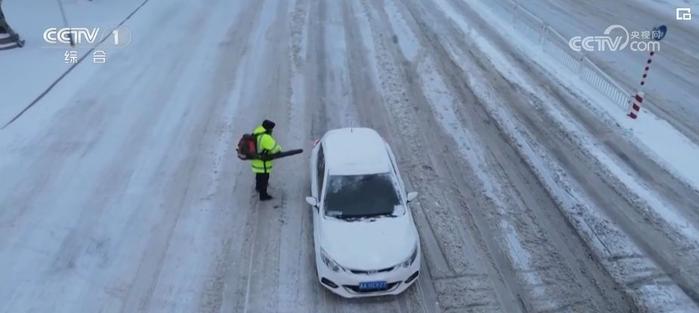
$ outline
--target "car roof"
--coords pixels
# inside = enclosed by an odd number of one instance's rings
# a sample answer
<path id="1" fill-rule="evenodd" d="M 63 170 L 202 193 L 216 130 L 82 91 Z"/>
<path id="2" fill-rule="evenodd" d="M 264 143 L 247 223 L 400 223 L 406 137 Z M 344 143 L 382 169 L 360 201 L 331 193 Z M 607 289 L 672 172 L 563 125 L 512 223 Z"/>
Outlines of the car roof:
<path id="1" fill-rule="evenodd" d="M 356 175 L 391 172 L 391 163 L 386 146 L 385 142 L 375 130 L 368 128 L 342 128 L 328 131 L 323 138 L 323 144 L 325 161 L 325 165 L 331 175 Z"/>

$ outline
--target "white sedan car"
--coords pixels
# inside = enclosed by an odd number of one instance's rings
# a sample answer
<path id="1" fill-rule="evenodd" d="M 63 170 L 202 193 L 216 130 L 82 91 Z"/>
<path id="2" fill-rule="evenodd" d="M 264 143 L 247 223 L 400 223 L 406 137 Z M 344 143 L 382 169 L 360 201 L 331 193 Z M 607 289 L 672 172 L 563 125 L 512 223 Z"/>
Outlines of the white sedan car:
<path id="1" fill-rule="evenodd" d="M 417 196 L 416 192 L 406 193 L 391 149 L 378 133 L 369 128 L 346 128 L 328 131 L 314 146 L 310 162 L 312 196 L 305 199 L 313 208 L 314 241 L 317 272 L 319 281 L 334 293 L 344 297 L 357 297 L 399 294 L 415 282 L 419 274 L 421 254 L 419 236 L 407 203 Z"/>

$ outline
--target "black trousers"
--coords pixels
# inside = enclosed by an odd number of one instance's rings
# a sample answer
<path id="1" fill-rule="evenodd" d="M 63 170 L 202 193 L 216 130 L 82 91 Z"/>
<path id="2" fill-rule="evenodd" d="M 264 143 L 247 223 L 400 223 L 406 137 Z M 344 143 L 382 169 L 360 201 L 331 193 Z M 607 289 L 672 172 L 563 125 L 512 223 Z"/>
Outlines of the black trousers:
<path id="1" fill-rule="evenodd" d="M 269 178 L 269 173 L 256 173 L 255 175 L 256 187 L 256 192 L 257 190 L 260 195 L 266 195 L 267 193 L 268 184 Z"/>

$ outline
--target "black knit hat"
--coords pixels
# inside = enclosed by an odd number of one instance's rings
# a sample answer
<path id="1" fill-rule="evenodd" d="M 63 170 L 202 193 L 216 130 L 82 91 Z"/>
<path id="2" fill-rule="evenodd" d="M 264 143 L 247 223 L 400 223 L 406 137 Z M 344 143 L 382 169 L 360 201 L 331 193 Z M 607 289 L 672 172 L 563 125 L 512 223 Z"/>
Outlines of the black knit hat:
<path id="1" fill-rule="evenodd" d="M 275 126 L 276 124 L 273 122 L 269 120 L 264 120 L 262 124 L 263 128 L 265 128 L 267 130 L 272 130 Z"/>

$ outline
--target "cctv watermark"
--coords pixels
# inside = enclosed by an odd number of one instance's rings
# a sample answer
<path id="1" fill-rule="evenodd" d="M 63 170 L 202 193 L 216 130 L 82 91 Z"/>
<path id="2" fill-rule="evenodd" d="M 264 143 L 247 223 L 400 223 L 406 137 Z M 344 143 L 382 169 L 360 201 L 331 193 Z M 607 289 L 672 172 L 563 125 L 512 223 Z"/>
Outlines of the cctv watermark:
<path id="1" fill-rule="evenodd" d="M 67 44 L 77 46 L 86 44 L 92 46 L 99 43 L 110 43 L 115 46 L 124 46 L 130 43 L 132 35 L 126 28 L 122 27 L 115 29 L 110 32 L 103 32 L 101 28 L 78 27 L 62 28 L 51 27 L 46 29 L 43 34 L 43 38 L 46 43 L 53 45 L 63 45 Z"/>
<path id="2" fill-rule="evenodd" d="M 568 44 L 571 49 L 578 52 L 583 51 L 621 51 L 627 48 L 632 51 L 660 51 L 660 43 L 658 38 L 662 38 L 665 34 L 660 30 L 655 29 L 651 31 L 635 31 L 629 32 L 624 26 L 615 24 L 609 26 L 604 30 L 603 35 L 591 36 L 575 36 L 570 39 Z"/>

